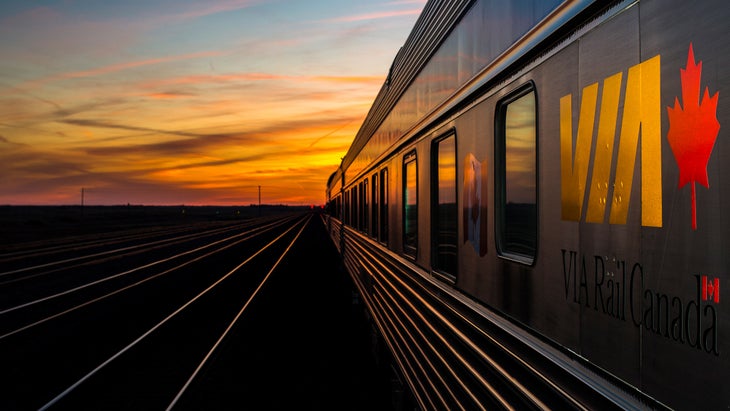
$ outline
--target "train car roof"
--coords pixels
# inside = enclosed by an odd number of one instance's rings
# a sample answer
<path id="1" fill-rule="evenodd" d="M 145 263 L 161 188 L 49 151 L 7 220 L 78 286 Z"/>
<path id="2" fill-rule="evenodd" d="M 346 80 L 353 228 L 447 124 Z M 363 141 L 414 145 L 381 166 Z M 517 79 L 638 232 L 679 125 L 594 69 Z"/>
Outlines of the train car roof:
<path id="1" fill-rule="evenodd" d="M 449 33 L 458 20 L 468 8 L 473 0 L 451 0 L 443 1 L 429 0 L 426 4 L 404 44 L 397 52 L 382 86 L 342 162 L 342 170 L 347 168 L 377 129 L 419 72 Z"/>
<path id="2" fill-rule="evenodd" d="M 366 117 L 341 163 L 341 170 L 347 170 L 357 158 L 360 153 L 385 120 L 425 66 L 458 24 L 460 20 L 477 1 L 471 0 L 429 0 L 425 6 L 404 44 L 397 53 L 385 79 Z M 569 26 L 576 16 L 585 12 L 593 5 L 602 3 L 589 0 L 567 0 L 562 2 L 556 1 L 552 12 L 535 24 L 532 30 L 520 37 L 512 40 L 509 47 L 487 60 L 482 70 L 488 70 L 496 60 L 503 60 L 504 55 L 510 54 L 509 62 L 513 63 L 514 59 L 522 57 L 538 45 L 534 41 L 543 41 L 565 26 Z M 496 33 L 510 29 L 513 22 L 509 18 L 497 20 L 501 23 L 496 27 L 489 25 L 489 31 Z M 513 49 L 514 45 L 519 43 L 521 50 L 517 54 Z M 603 3 L 602 8 L 610 6 Z M 542 24 L 548 20 L 551 24 Z M 539 35 L 535 35 L 534 31 L 539 31 Z"/>

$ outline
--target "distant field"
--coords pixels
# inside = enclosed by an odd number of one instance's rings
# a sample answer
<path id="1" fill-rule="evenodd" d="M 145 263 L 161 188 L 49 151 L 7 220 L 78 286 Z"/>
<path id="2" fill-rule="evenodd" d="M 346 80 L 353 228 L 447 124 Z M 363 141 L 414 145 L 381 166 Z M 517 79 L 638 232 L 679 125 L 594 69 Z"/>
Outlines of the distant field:
<path id="1" fill-rule="evenodd" d="M 309 207 L 283 206 L 202 206 L 146 206 L 131 205 L 127 206 L 54 206 L 0 206 L 0 246 L 21 242 L 34 241 L 60 237 L 130 229 L 153 225 L 169 225 L 228 219 L 242 219 L 291 212 L 305 211 Z"/>

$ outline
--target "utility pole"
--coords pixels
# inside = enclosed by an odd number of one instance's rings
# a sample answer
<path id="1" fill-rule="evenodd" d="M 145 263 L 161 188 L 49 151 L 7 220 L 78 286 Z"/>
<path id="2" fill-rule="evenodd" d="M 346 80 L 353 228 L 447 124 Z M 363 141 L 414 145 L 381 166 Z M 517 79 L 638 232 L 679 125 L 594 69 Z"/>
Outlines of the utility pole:
<path id="1" fill-rule="evenodd" d="M 259 218 L 261 215 L 261 187 L 259 184 L 258 189 L 258 212 Z"/>
<path id="2" fill-rule="evenodd" d="M 84 189 L 82 186 L 81 191 L 81 212 L 83 218 L 84 212 Z"/>

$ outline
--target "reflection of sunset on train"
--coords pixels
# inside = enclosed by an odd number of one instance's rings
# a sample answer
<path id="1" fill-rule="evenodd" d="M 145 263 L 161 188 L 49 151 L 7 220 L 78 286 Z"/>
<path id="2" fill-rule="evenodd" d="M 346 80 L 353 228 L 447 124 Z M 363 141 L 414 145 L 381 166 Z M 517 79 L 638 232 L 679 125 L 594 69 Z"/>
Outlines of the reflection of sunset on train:
<path id="1" fill-rule="evenodd" d="M 17 1 L 0 4 L 0 149 L 0 204 L 78 204 L 82 188 L 88 204 L 248 204 L 257 202 L 259 186 L 265 203 L 323 204 L 323 182 L 339 164 L 385 78 L 396 51 L 405 40 L 425 1 L 339 2 L 291 2 L 287 4 L 256 1 L 175 2 L 162 0 L 142 5 L 56 2 L 43 6 Z"/>

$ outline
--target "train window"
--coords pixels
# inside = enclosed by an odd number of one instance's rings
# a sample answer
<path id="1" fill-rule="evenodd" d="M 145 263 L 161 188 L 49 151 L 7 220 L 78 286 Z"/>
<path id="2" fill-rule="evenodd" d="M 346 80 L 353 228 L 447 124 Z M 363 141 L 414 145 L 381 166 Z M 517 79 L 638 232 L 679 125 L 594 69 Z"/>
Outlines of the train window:
<path id="1" fill-rule="evenodd" d="M 497 111 L 495 147 L 496 177 L 497 249 L 500 255 L 528 265 L 534 262 L 537 249 L 537 117 L 535 88 L 530 84 L 508 97 L 499 104 Z"/>
<path id="2" fill-rule="evenodd" d="M 415 151 L 405 155 L 403 162 L 403 205 L 403 245 L 405 253 L 415 257 L 417 250 L 418 229 L 417 178 L 417 166 L 416 155 Z"/>
<path id="3" fill-rule="evenodd" d="M 357 219 L 356 204 L 356 187 L 350 188 L 349 202 L 350 200 L 349 215 L 349 220 L 348 224 L 355 228 Z"/>
<path id="4" fill-rule="evenodd" d="M 452 133 L 445 137 L 435 140 L 432 146 L 432 237 L 432 262 L 434 269 L 438 272 L 446 275 L 453 280 L 457 271 L 457 215 L 456 192 L 456 136 Z"/>
<path id="5" fill-rule="evenodd" d="M 379 213 L 378 200 L 378 174 L 376 173 L 371 176 L 372 183 L 371 188 L 371 201 L 372 229 L 371 234 L 374 238 L 378 238 L 379 222 L 378 224 L 379 218 L 378 211 Z"/>
<path id="6" fill-rule="evenodd" d="M 355 203 L 357 204 L 357 208 L 354 212 L 357 214 L 355 226 L 358 230 L 362 230 L 362 182 L 354 186 L 357 190 L 355 196 Z"/>
<path id="7" fill-rule="evenodd" d="M 343 210 L 344 212 L 344 223 L 349 225 L 350 221 L 350 191 L 348 190 L 349 191 L 345 191 L 344 198 Z"/>
<path id="8" fill-rule="evenodd" d="M 356 205 L 357 203 L 356 212 L 356 223 L 355 227 L 360 231 L 362 227 L 362 184 L 360 183 L 356 185 Z"/>
<path id="9" fill-rule="evenodd" d="M 387 243 L 389 226 L 388 225 L 388 171 L 386 167 L 380 171 L 380 224 L 379 237 L 380 241 Z"/>
<path id="10" fill-rule="evenodd" d="M 536 100 L 534 88 L 531 84 L 502 101 L 498 106 L 497 113 L 495 146 L 496 194 L 496 213 L 497 249 L 501 256 L 529 265 L 534 262 L 537 246 L 537 127 Z"/>
<path id="11" fill-rule="evenodd" d="M 352 212 L 353 202 L 352 193 L 352 189 L 348 190 L 346 201 L 347 199 L 347 205 L 346 209 L 347 213 L 347 223 L 348 225 L 352 225 L 352 221 L 353 217 Z"/>
<path id="12" fill-rule="evenodd" d="M 360 229 L 365 232 L 369 231 L 368 230 L 368 215 L 369 211 L 368 196 L 369 191 L 368 190 L 368 180 L 366 179 L 361 182 L 361 200 L 362 198 L 361 205 L 361 218 Z"/>
<path id="13" fill-rule="evenodd" d="M 355 208 L 356 202 L 355 193 L 356 191 L 353 187 L 350 191 L 349 200 L 349 219 L 348 223 L 350 226 L 354 226 L 354 223 L 356 219 Z"/>

